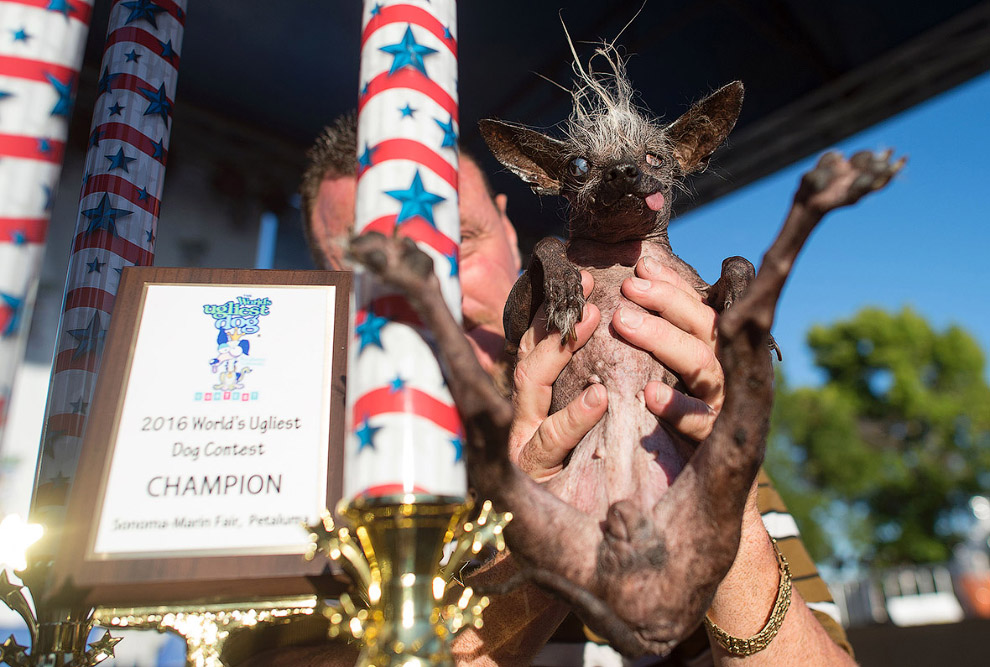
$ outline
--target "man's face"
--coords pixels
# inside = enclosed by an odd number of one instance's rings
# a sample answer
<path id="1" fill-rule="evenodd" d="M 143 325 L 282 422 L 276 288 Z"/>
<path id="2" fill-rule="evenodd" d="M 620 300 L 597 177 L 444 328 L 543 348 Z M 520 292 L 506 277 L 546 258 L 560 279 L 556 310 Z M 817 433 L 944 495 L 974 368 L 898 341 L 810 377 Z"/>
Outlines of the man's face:
<path id="1" fill-rule="evenodd" d="M 460 163 L 459 188 L 459 207 L 461 223 L 460 275 L 462 294 L 463 327 L 481 364 L 489 373 L 501 357 L 505 336 L 502 321 L 504 305 L 519 274 L 520 266 L 516 233 L 505 212 L 506 197 L 499 194 L 494 202 L 485 186 L 479 167 L 471 159 L 462 159 Z"/>
<path id="2" fill-rule="evenodd" d="M 356 180 L 354 176 L 340 176 L 333 178 L 325 179 L 321 182 L 313 213 L 312 227 L 314 239 L 320 254 L 325 260 L 325 268 L 332 270 L 348 270 L 344 257 L 345 252 L 353 227 L 356 192 Z"/>
<path id="3" fill-rule="evenodd" d="M 519 273 L 520 263 L 515 230 L 505 214 L 506 196 L 500 195 L 493 201 L 485 186 L 480 169 L 471 159 L 462 158 L 460 163 L 459 188 L 459 207 L 461 222 L 460 272 L 464 329 L 482 366 L 490 373 L 501 356 L 504 340 L 502 313 L 506 299 Z M 352 175 L 323 180 L 321 184 L 313 215 L 313 233 L 330 269 L 345 269 L 344 252 L 352 230 L 357 180 Z"/>

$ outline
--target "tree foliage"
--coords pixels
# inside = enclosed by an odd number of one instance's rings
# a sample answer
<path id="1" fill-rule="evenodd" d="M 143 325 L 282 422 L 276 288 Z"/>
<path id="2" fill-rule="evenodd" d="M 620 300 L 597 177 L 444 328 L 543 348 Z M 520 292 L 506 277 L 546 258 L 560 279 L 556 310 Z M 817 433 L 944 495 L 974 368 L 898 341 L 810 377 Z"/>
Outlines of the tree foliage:
<path id="1" fill-rule="evenodd" d="M 975 339 L 957 326 L 938 332 L 909 308 L 894 314 L 871 308 L 830 326 L 815 326 L 807 336 L 817 366 L 825 373 L 822 387 L 790 389 L 779 375 L 767 467 L 802 528 L 804 539 L 816 560 L 838 565 L 849 560 L 879 566 L 947 560 L 962 528 L 960 520 L 971 495 L 990 491 L 990 390 L 984 377 L 984 357 Z"/>

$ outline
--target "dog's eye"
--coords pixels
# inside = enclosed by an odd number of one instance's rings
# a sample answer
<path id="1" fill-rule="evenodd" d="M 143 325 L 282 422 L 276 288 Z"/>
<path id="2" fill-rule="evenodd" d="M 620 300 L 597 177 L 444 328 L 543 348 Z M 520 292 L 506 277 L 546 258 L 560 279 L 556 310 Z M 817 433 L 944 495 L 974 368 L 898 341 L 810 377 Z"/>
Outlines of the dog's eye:
<path id="1" fill-rule="evenodd" d="M 588 174 L 590 169 L 588 161 L 583 158 L 579 157 L 574 159 L 570 162 L 569 168 L 571 175 L 579 178 L 583 178 Z"/>
<path id="2" fill-rule="evenodd" d="M 645 157 L 646 162 L 649 166 L 654 167 L 658 167 L 663 163 L 660 157 L 654 154 L 647 153 Z"/>

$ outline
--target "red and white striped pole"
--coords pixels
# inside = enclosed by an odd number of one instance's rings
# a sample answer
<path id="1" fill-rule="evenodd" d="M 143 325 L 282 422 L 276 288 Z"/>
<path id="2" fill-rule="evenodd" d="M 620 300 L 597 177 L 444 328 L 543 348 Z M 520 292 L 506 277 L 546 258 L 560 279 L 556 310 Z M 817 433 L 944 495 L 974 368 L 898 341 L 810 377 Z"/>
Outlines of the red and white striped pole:
<path id="1" fill-rule="evenodd" d="M 449 309 L 460 318 L 460 290 L 458 271 L 460 229 L 457 192 L 458 140 L 456 9 L 455 0 L 366 0 L 364 5 L 358 114 L 358 182 L 355 232 L 375 231 L 409 237 L 432 257 Z M 372 504 L 414 497 L 432 502 L 462 503 L 466 495 L 466 472 L 463 459 L 459 416 L 435 358 L 407 301 L 382 286 L 372 275 L 359 270 L 355 276 L 354 323 L 348 374 L 348 414 L 351 420 L 345 454 L 345 500 Z"/>
<path id="2" fill-rule="evenodd" d="M 0 0 L 0 443 L 15 374 L 22 361 L 33 303 L 46 243 L 49 219 L 62 165 L 71 109 L 92 12 L 92 0 L 69 0 L 44 2 L 28 0 Z"/>
<path id="3" fill-rule="evenodd" d="M 64 297 L 32 504 L 33 519 L 46 525 L 49 535 L 57 532 L 76 467 L 122 268 L 152 265 L 168 150 L 185 18 L 186 0 L 116 0 L 111 10 L 83 178 L 77 223 L 71 246 Z"/>
<path id="4" fill-rule="evenodd" d="M 360 663 L 382 667 L 453 666 L 449 640 L 453 627 L 441 610 L 446 584 L 438 566 L 443 543 L 466 509 L 466 471 L 462 453 L 462 425 L 438 364 L 409 303 L 360 268 L 354 273 L 353 320 L 347 380 L 348 436 L 345 443 L 343 511 L 374 560 L 366 590 L 373 610 L 365 619 L 353 618 L 366 645 Z M 432 258 L 449 308 L 460 318 L 459 257 L 457 65 L 455 0 L 366 0 L 364 4 L 358 113 L 358 182 L 355 224 L 357 234 L 374 231 L 411 237 Z"/>

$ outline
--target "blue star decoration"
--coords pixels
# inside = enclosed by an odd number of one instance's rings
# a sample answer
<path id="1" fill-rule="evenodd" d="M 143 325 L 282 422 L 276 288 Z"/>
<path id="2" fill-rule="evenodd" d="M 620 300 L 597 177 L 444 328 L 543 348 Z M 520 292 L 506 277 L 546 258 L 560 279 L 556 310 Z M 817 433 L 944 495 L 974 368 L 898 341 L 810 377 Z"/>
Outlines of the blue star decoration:
<path id="1" fill-rule="evenodd" d="M 373 7 L 370 12 L 370 16 L 374 17 L 380 14 L 384 6 L 380 3 L 376 3 Z"/>
<path id="2" fill-rule="evenodd" d="M 369 168 L 373 163 L 373 154 L 377 149 L 377 147 L 369 147 L 367 143 L 365 143 L 365 147 L 358 159 L 359 169 L 361 170 Z"/>
<path id="3" fill-rule="evenodd" d="M 399 109 L 402 118 L 411 117 L 409 118 L 414 118 L 414 113 L 418 110 L 411 107 L 409 103 L 405 103 L 407 104 Z"/>
<path id="4" fill-rule="evenodd" d="M 456 277 L 459 273 L 459 262 L 458 257 L 456 252 L 453 252 L 449 255 L 443 256 L 449 261 L 450 265 L 450 277 Z"/>
<path id="5" fill-rule="evenodd" d="M 45 199 L 43 207 L 43 211 L 50 211 L 54 203 L 53 190 L 51 186 L 45 185 L 41 185 Z"/>
<path id="6" fill-rule="evenodd" d="M 164 137 L 160 137 L 159 142 L 152 141 L 152 158 L 157 159 L 160 161 L 164 161 Z"/>
<path id="7" fill-rule="evenodd" d="M 0 314 L 4 314 L 4 311 L 8 311 L 9 315 L 7 316 L 6 323 L 0 331 L 0 337 L 5 338 L 15 334 L 19 327 L 22 312 L 23 300 L 10 294 L 0 292 Z"/>
<path id="8" fill-rule="evenodd" d="M 121 115 L 121 113 L 126 107 L 122 106 L 116 101 L 112 106 L 108 107 L 109 116 Z"/>
<path id="9" fill-rule="evenodd" d="M 71 110 L 72 98 L 73 76 L 69 77 L 68 81 L 63 82 L 50 73 L 45 73 L 46 78 L 55 90 L 59 98 L 50 113 L 51 116 L 58 116 L 69 117 Z"/>
<path id="10" fill-rule="evenodd" d="M 0 90 L 0 101 L 1 101 L 10 97 L 13 97 L 13 93 L 8 92 L 6 91 Z"/>
<path id="11" fill-rule="evenodd" d="M 361 89 L 361 96 L 366 96 L 369 92 L 370 88 L 370 84 L 371 83 L 368 82 L 364 83 Z"/>
<path id="12" fill-rule="evenodd" d="M 157 91 L 141 87 L 140 86 L 139 91 L 150 103 L 143 115 L 152 115 L 156 114 L 160 115 L 167 125 L 172 106 L 167 97 L 164 84 L 163 82 Z"/>
<path id="13" fill-rule="evenodd" d="M 358 453 L 367 448 L 375 449 L 374 438 L 383 427 L 371 427 L 368 415 L 365 415 L 360 426 L 355 430 L 355 434 L 358 438 Z"/>
<path id="14" fill-rule="evenodd" d="M 449 26 L 444 26 L 443 37 L 447 40 L 452 40 L 453 36 L 449 28 Z"/>
<path id="15" fill-rule="evenodd" d="M 52 148 L 50 140 L 47 138 L 37 138 L 38 152 L 47 154 L 51 152 Z"/>
<path id="16" fill-rule="evenodd" d="M 150 229 L 146 231 L 146 236 L 148 244 L 149 243 L 154 243 L 156 236 L 155 238 L 154 231 Z"/>
<path id="17" fill-rule="evenodd" d="M 455 454 L 454 462 L 456 463 L 461 461 L 463 458 L 463 442 L 462 437 L 458 436 L 451 439 L 451 443 L 454 448 Z"/>
<path id="18" fill-rule="evenodd" d="M 74 360 L 91 353 L 98 353 L 102 352 L 106 331 L 102 328 L 98 312 L 94 312 L 89 324 L 85 328 L 81 329 L 68 330 L 69 334 L 79 342 L 72 355 Z"/>
<path id="19" fill-rule="evenodd" d="M 108 194 L 104 193 L 102 198 L 97 207 L 82 211 L 81 214 L 89 219 L 89 226 L 85 233 L 90 234 L 101 229 L 106 229 L 108 233 L 115 237 L 119 236 L 116 226 L 118 218 L 122 218 L 132 214 L 132 211 L 113 208 L 109 200 Z"/>
<path id="20" fill-rule="evenodd" d="M 359 354 L 363 352 L 368 345 L 374 345 L 384 350 L 381 338 L 381 330 L 389 321 L 387 318 L 376 315 L 374 312 L 369 310 L 365 320 L 360 324 L 355 327 L 355 332 L 359 338 Z"/>
<path id="21" fill-rule="evenodd" d="M 47 10 L 61 13 L 68 19 L 68 14 L 77 10 L 69 4 L 68 0 L 50 0 L 50 1 L 46 8 Z"/>
<path id="22" fill-rule="evenodd" d="M 416 42 L 410 26 L 408 25 L 401 41 L 395 44 L 383 46 L 378 49 L 393 56 L 393 61 L 388 73 L 390 76 L 404 67 L 412 67 L 427 77 L 423 57 L 437 52 L 436 50 Z"/>
<path id="23" fill-rule="evenodd" d="M 98 95 L 102 95 L 103 93 L 112 92 L 112 85 L 115 79 L 120 76 L 120 73 L 110 73 L 108 67 L 104 67 L 101 77 L 98 82 Z"/>
<path id="24" fill-rule="evenodd" d="M 399 201 L 402 205 L 396 220 L 397 225 L 417 216 L 421 217 L 428 222 L 431 226 L 435 227 L 433 212 L 433 206 L 446 200 L 442 196 L 429 192 L 424 188 L 420 174 L 417 168 L 410 187 L 405 190 L 395 190 L 383 192 L 388 196 Z"/>
<path id="25" fill-rule="evenodd" d="M 11 238 L 14 245 L 19 247 L 25 245 L 27 240 L 23 230 L 15 230 L 11 232 Z"/>
<path id="26" fill-rule="evenodd" d="M 452 115 L 447 122 L 442 122 L 441 120 L 434 118 L 435 123 L 440 127 L 443 132 L 443 137 L 441 143 L 441 148 L 445 148 L 450 147 L 456 150 L 457 146 L 457 136 L 454 129 Z"/>
<path id="27" fill-rule="evenodd" d="M 150 197 L 150 193 L 143 187 L 138 190 L 137 194 L 139 201 L 145 201 Z"/>
<path id="28" fill-rule="evenodd" d="M 127 157 L 124 153 L 123 148 L 120 148 L 117 154 L 111 155 L 105 155 L 105 158 L 110 161 L 110 165 L 107 171 L 112 171 L 116 169 L 122 169 L 125 173 L 129 173 L 128 164 L 131 162 L 136 161 L 137 158 L 133 158 Z"/>
<path id="29" fill-rule="evenodd" d="M 26 28 L 22 27 L 18 30 L 11 30 L 13 37 L 13 41 L 18 42 L 18 41 L 27 43 L 33 36 L 26 32 Z"/>
<path id="30" fill-rule="evenodd" d="M 164 42 L 157 40 L 161 49 L 161 57 L 168 60 L 172 64 L 174 64 L 174 60 L 178 55 L 173 48 L 171 38 L 168 42 Z"/>
<path id="31" fill-rule="evenodd" d="M 131 51 L 125 54 L 125 62 L 133 62 L 137 63 L 141 57 L 141 54 L 137 54 L 136 50 L 132 49 Z"/>
<path id="32" fill-rule="evenodd" d="M 104 131 L 96 127 L 91 133 L 89 140 L 89 146 L 93 147 L 97 146 L 102 138 Z"/>
<path id="33" fill-rule="evenodd" d="M 165 8 L 159 6 L 150 0 L 136 0 L 129 2 L 123 2 L 121 5 L 131 11 L 124 24 L 128 24 L 140 20 L 144 20 L 157 30 L 157 14 L 166 11 Z"/>
<path id="34" fill-rule="evenodd" d="M 85 415 L 88 410 L 89 403 L 82 400 L 82 396 L 76 401 L 70 403 L 71 408 L 73 413 Z"/>
<path id="35" fill-rule="evenodd" d="M 94 257 L 92 261 L 86 264 L 88 268 L 88 273 L 94 273 L 92 272 L 101 273 L 101 268 L 107 263 L 103 262 L 100 262 L 98 257 Z"/>
<path id="36" fill-rule="evenodd" d="M 395 378 L 389 383 L 389 390 L 391 394 L 397 393 L 405 387 L 406 381 L 397 374 Z"/>
<path id="37" fill-rule="evenodd" d="M 118 278 L 122 276 L 122 271 L 126 264 L 120 267 L 116 267 L 112 269 L 118 276 Z"/>

